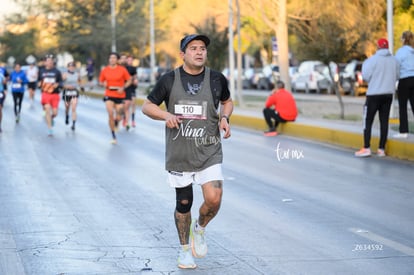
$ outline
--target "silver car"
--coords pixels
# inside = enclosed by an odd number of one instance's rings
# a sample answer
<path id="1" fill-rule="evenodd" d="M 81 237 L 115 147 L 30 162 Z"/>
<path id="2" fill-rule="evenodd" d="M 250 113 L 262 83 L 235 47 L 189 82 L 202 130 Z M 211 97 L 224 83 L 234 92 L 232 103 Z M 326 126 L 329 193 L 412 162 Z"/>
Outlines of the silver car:
<path id="1" fill-rule="evenodd" d="M 327 90 L 328 93 L 331 93 L 332 83 L 331 79 L 329 76 L 329 69 L 323 62 L 319 61 L 303 61 L 299 66 L 297 71 L 292 77 L 292 92 L 303 91 L 309 94 L 312 90 L 319 94 L 323 90 Z"/>

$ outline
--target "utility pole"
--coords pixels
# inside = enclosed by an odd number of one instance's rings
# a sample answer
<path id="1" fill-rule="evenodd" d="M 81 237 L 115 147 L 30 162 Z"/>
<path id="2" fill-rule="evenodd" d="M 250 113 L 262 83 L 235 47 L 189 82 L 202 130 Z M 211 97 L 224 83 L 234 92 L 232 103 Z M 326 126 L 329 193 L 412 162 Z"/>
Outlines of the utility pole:
<path id="1" fill-rule="evenodd" d="M 155 84 L 155 36 L 154 17 L 154 0 L 150 0 L 150 65 L 151 69 L 150 80 L 151 85 Z"/>
<path id="2" fill-rule="evenodd" d="M 279 0 L 279 20 L 276 32 L 277 34 L 278 57 L 278 61 L 280 76 L 281 80 L 285 83 L 285 86 L 287 90 L 291 91 L 291 88 L 289 72 L 289 59 L 288 36 L 287 16 L 286 9 L 286 0 Z"/>
<path id="3" fill-rule="evenodd" d="M 394 44 L 393 37 L 394 37 L 393 32 L 393 1 L 391 0 L 387 0 L 387 36 L 389 43 L 389 51 L 393 54 L 394 54 L 393 45 Z M 395 91 L 393 94 L 393 98 L 390 113 L 390 120 L 392 121 L 396 119 L 395 112 Z"/>
<path id="4" fill-rule="evenodd" d="M 237 78 L 237 97 L 239 104 L 239 106 L 244 107 L 243 95 L 242 93 L 243 89 L 242 78 L 243 74 L 242 63 L 241 40 L 241 30 L 240 17 L 241 17 L 240 13 L 240 9 L 239 0 L 236 0 L 237 14 L 237 36 L 238 40 L 237 55 L 237 69 L 238 73 Z"/>
<path id="5" fill-rule="evenodd" d="M 116 52 L 116 22 L 115 5 L 115 0 L 110 0 L 111 2 L 111 20 L 112 38 L 112 45 L 111 50 L 112 52 Z"/>
<path id="6" fill-rule="evenodd" d="M 234 37 L 233 28 L 233 11 L 232 0 L 228 0 L 229 16 L 229 24 L 228 22 L 229 28 L 229 72 L 230 92 L 234 101 L 235 82 L 234 75 L 235 64 L 234 63 L 234 48 L 233 41 Z"/>

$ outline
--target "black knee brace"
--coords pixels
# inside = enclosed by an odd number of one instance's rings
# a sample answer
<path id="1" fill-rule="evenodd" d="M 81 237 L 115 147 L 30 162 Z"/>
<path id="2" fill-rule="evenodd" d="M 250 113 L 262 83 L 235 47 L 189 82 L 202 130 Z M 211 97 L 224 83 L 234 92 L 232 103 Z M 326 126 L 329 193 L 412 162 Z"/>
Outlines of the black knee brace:
<path id="1" fill-rule="evenodd" d="M 193 192 L 192 183 L 188 186 L 183 188 L 176 188 L 176 211 L 183 214 L 190 212 L 192 206 L 193 200 Z"/>

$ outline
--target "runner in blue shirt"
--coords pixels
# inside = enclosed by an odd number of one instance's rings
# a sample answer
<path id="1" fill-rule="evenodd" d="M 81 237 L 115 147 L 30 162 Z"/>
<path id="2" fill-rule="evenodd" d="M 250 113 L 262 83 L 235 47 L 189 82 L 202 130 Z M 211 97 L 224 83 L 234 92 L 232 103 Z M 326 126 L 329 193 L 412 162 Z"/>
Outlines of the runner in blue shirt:
<path id="1" fill-rule="evenodd" d="M 14 111 L 15 115 L 16 123 L 19 123 L 20 119 L 21 108 L 25 90 L 25 86 L 28 82 L 25 72 L 21 70 L 21 66 L 17 63 L 14 70 L 11 74 L 10 76 L 11 86 L 11 91 L 13 96 L 14 106 Z"/>
<path id="2" fill-rule="evenodd" d="M 6 94 L 7 92 L 5 88 L 6 78 L 1 72 L 0 75 L 0 134 L 2 131 L 1 125 L 2 119 L 2 112 L 3 106 L 6 96 Z"/>

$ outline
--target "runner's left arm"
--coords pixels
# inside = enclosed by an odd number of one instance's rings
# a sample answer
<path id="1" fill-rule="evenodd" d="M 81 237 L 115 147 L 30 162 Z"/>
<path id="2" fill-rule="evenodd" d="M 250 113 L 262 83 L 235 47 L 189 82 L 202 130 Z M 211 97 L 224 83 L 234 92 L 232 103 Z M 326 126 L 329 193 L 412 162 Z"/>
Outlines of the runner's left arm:
<path id="1" fill-rule="evenodd" d="M 230 123 L 230 117 L 233 111 L 233 103 L 231 97 L 226 100 L 221 102 L 220 115 L 220 120 L 219 125 L 220 131 L 224 131 L 223 138 L 227 139 L 231 136 Z"/>
<path id="2" fill-rule="evenodd" d="M 62 73 L 58 70 L 57 69 L 56 76 L 56 81 L 57 85 L 56 88 L 63 88 L 64 82 L 63 84 L 63 80 Z"/>

